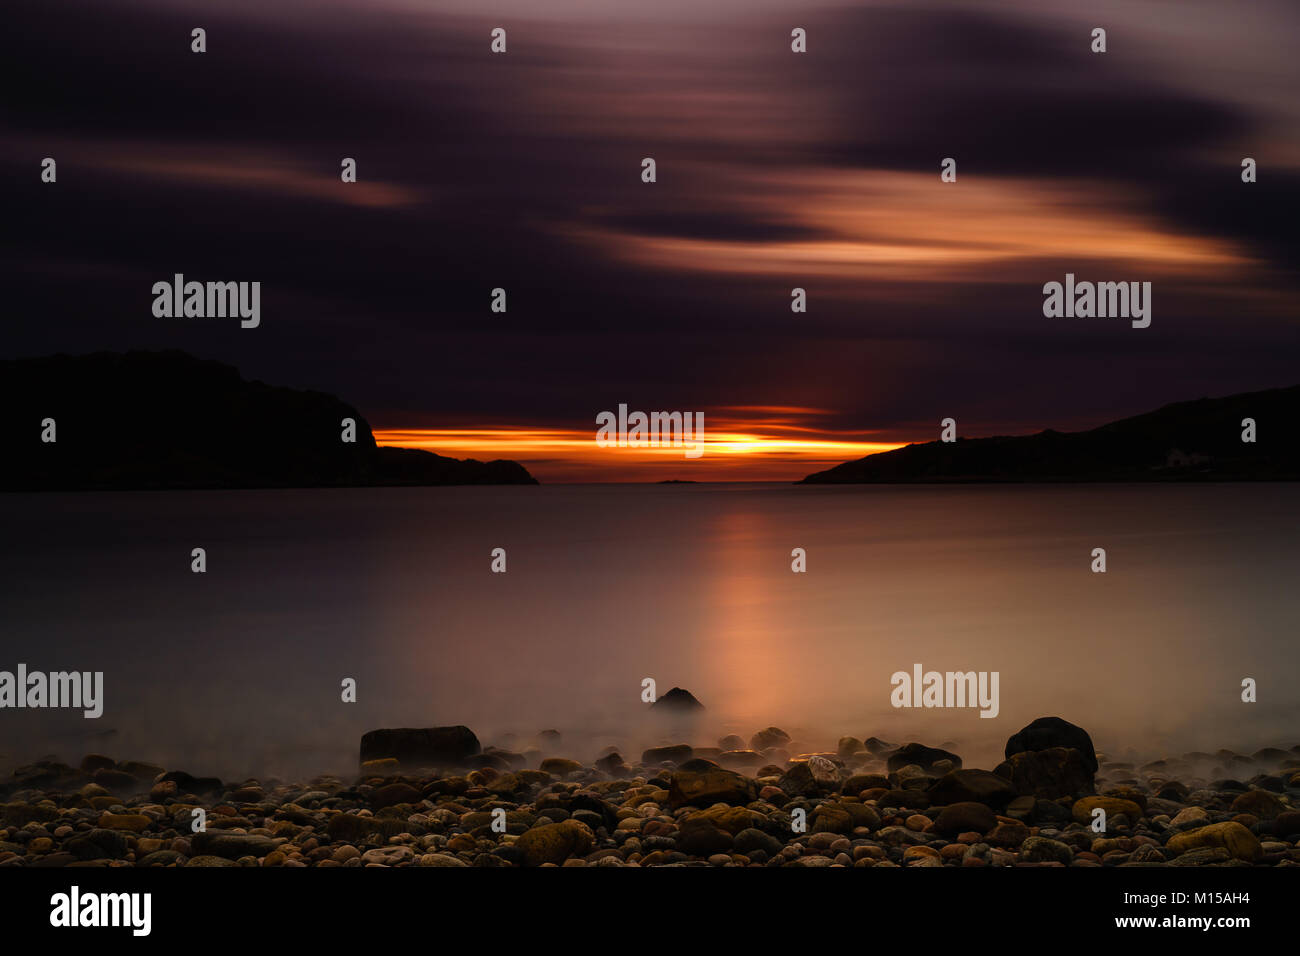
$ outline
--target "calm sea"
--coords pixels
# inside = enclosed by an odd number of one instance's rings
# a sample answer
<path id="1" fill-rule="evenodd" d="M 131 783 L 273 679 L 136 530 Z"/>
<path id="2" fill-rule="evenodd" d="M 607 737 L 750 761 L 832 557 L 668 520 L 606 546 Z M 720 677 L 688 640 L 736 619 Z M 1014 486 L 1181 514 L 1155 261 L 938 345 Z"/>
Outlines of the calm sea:
<path id="1" fill-rule="evenodd" d="M 89 750 L 228 777 L 354 769 L 360 735 L 375 727 L 466 723 L 483 739 L 523 748 L 540 729 L 559 729 L 572 756 L 589 757 L 610 743 L 635 756 L 642 746 L 686 737 L 699 745 L 776 724 L 810 750 L 832 746 L 839 735 L 956 744 L 970 766 L 993 766 L 1007 737 L 1036 716 L 1057 714 L 1088 729 L 1101 750 L 1133 757 L 1300 742 L 1300 485 L 816 486 L 703 484 L 0 495 L 0 669 L 104 671 L 105 711 L 98 721 L 61 711 L 0 710 L 0 765 L 55 753 L 73 761 Z M 894 709 L 890 675 L 917 665 L 929 671 L 999 671 L 999 716 L 982 719 L 975 709 Z M 690 729 L 652 720 L 640 698 L 644 678 L 690 690 L 708 709 Z M 206 549 L 207 573 L 191 573 L 191 550 Z M 1258 682 L 1258 703 L 1241 702 L 1241 681 Z M 806 549 L 807 573 L 791 573 L 793 548 Z M 1106 549 L 1108 572 L 1091 573 L 1092 551 Z M 490 572 L 494 548 L 506 549 L 507 573 Z M 344 678 L 357 680 L 357 703 L 340 700 Z"/>

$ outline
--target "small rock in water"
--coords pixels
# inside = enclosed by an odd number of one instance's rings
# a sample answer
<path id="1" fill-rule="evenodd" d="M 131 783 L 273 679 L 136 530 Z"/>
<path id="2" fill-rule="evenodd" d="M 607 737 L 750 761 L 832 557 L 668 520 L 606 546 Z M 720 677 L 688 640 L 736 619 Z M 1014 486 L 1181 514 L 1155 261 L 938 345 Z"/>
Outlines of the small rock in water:
<path id="1" fill-rule="evenodd" d="M 685 744 L 674 745 L 654 748 L 643 751 L 641 764 L 652 766 L 665 762 L 680 764 L 692 758 L 693 748 Z"/>
<path id="2" fill-rule="evenodd" d="M 703 710 L 703 706 L 690 692 L 678 687 L 673 687 L 670 691 L 660 697 L 651 705 L 651 709 L 663 712 L 678 713 L 691 713 Z"/>
<path id="3" fill-rule="evenodd" d="M 763 751 L 775 747 L 783 746 L 791 740 L 790 736 L 784 731 L 775 727 L 769 727 L 755 733 L 750 739 L 750 749 L 757 751 Z"/>
<path id="4" fill-rule="evenodd" d="M 100 754 L 87 754 L 81 762 L 80 767 L 83 773 L 92 774 L 96 771 L 102 769 L 112 769 L 116 767 L 116 762 L 110 757 Z"/>
<path id="5" fill-rule="evenodd" d="M 864 750 L 863 742 L 852 736 L 846 736 L 840 738 L 837 744 L 837 751 L 838 755 L 844 758 L 849 758 Z"/>
<path id="6" fill-rule="evenodd" d="M 553 775 L 562 777 L 566 775 L 583 769 L 583 765 L 578 761 L 557 757 L 551 757 L 543 760 L 539 767 L 540 771 Z"/>
<path id="7" fill-rule="evenodd" d="M 596 768 L 606 773 L 617 776 L 626 773 L 628 769 L 622 756 L 617 751 L 601 757 L 595 761 Z"/>

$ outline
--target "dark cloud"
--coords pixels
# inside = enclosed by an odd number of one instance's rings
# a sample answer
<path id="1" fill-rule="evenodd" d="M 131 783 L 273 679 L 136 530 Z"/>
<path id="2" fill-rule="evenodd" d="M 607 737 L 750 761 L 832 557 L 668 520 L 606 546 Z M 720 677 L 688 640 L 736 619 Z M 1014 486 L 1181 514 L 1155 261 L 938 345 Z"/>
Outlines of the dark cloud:
<path id="1" fill-rule="evenodd" d="M 1169 162 L 1182 166 L 1199 148 L 1241 137 L 1253 127 L 1252 119 L 1225 105 L 1165 86 L 1133 51 L 1113 50 L 1103 55 L 1090 53 L 1088 32 L 1052 24 L 953 10 L 899 10 L 835 13 L 818 31 L 829 54 L 814 60 L 807 85 L 838 102 L 826 144 L 829 157 L 867 167 L 931 168 L 944 156 L 958 156 L 973 175 L 1072 176 L 1155 180 L 1170 175 Z"/>

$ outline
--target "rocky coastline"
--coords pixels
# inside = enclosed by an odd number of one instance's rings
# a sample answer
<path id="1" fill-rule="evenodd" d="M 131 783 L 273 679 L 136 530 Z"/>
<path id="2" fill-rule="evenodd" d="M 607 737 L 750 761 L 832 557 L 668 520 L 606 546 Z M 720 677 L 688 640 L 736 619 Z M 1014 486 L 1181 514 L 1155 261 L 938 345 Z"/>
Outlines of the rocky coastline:
<path id="1" fill-rule="evenodd" d="M 587 763 L 563 756 L 563 738 L 548 730 L 520 751 L 481 744 L 467 727 L 378 730 L 364 735 L 356 778 L 322 776 L 303 782 L 251 779 L 234 782 L 91 754 L 76 767 L 49 760 L 26 765 L 0 784 L 0 867 L 495 867 L 534 866 L 1073 867 L 1300 866 L 1300 746 L 1268 748 L 1252 753 L 1189 753 L 1136 766 L 1096 753 L 1087 732 L 1057 717 L 1038 719 L 1008 740 L 1005 760 L 992 770 L 964 768 L 959 754 L 914 742 L 896 746 L 875 738 L 843 737 L 833 752 L 791 754 L 789 735 L 775 726 L 707 748 L 682 744 L 651 748 L 631 760 L 610 751 Z"/>

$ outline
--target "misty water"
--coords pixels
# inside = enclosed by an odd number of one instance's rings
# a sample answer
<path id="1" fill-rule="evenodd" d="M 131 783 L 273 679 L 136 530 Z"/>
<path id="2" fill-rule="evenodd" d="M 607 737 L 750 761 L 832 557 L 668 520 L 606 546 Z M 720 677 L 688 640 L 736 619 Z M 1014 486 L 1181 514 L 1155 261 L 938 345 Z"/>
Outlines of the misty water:
<path id="1" fill-rule="evenodd" d="M 74 762 L 88 751 L 226 777 L 354 771 L 361 734 L 374 727 L 467 724 L 483 741 L 523 749 L 543 728 L 561 731 L 565 754 L 585 760 L 611 744 L 633 760 L 647 745 L 681 741 L 713 746 L 723 734 L 780 725 L 808 750 L 832 748 L 839 735 L 954 744 L 969 766 L 993 767 L 1008 736 L 1039 715 L 1059 715 L 1088 729 L 1102 752 L 1137 758 L 1225 747 L 1245 751 L 1300 742 L 1298 486 L 1286 484 L 986 486 L 822 486 L 686 484 L 7 495 L 0 497 L 0 669 L 104 671 L 104 714 L 97 721 L 59 710 L 0 710 L 0 768 L 49 754 Z M 999 671 L 999 714 L 982 719 L 977 709 L 895 709 L 890 676 L 918 664 L 930 671 Z M 708 708 L 691 726 L 671 725 L 647 710 L 640 692 L 644 678 L 690 690 Z M 492 549 L 507 549 L 507 573 L 490 572 Z M 207 573 L 191 573 L 191 550 L 206 548 Z M 1242 703 L 1241 681 L 1258 681 L 1258 702 Z M 807 573 L 791 573 L 793 548 L 807 551 Z M 357 680 L 358 702 L 341 701 L 342 679 Z M 1096 547 L 1107 549 L 1107 573 L 1090 571 Z"/>

